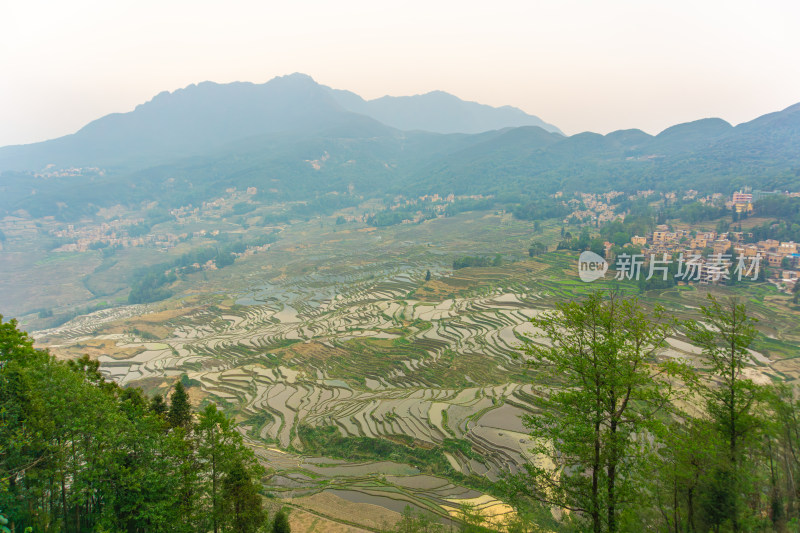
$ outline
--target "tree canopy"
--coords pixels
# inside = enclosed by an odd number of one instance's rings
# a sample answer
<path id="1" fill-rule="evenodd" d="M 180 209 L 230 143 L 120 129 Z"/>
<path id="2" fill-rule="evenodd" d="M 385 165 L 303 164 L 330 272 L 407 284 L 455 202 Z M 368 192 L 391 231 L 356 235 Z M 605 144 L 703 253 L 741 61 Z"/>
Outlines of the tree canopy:
<path id="1" fill-rule="evenodd" d="M 212 525 L 219 531 L 254 531 L 265 519 L 258 493 L 259 481 L 264 471 L 226 416 L 211 404 L 196 418 L 184 398 L 173 393 L 168 416 L 163 401 L 147 398 L 139 388 L 124 388 L 104 380 L 97 362 L 85 357 L 69 362 L 58 361 L 46 351 L 34 349 L 31 339 L 17 328 L 16 321 L 3 322 L 0 316 L 0 509 L 11 530 L 23 531 L 27 526 L 38 532 L 120 531 L 137 532 L 208 531 Z M 225 493 L 228 512 L 223 508 L 221 494 Z M 213 412 L 213 431 L 209 431 L 209 418 Z"/>

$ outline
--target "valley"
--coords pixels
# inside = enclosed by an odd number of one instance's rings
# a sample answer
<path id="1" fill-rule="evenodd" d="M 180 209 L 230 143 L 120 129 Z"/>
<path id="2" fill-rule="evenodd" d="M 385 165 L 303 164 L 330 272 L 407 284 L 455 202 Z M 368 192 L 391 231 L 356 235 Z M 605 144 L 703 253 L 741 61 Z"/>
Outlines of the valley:
<path id="1" fill-rule="evenodd" d="M 176 379 L 185 383 L 195 404 L 214 401 L 235 418 L 244 437 L 271 472 L 264 489 L 275 498 L 330 520 L 377 530 L 380 521 L 396 521 L 406 504 L 444 518 L 457 516 L 464 503 L 474 505 L 498 524 L 513 513 L 492 484 L 536 458 L 529 451 L 531 442 L 520 416 L 531 413 L 534 376 L 518 353 L 522 339 L 542 340 L 528 319 L 560 302 L 580 297 L 598 286 L 613 286 L 613 281 L 586 284 L 577 279 L 577 256 L 565 250 L 528 258 L 526 251 L 532 237 L 555 243 L 561 226 L 553 221 L 537 224 L 494 211 L 472 211 L 413 224 L 374 228 L 361 223 L 335 224 L 345 212 L 282 226 L 279 240 L 263 253 L 243 256 L 226 268 L 194 273 L 176 284 L 175 295 L 164 301 L 104 309 L 34 333 L 37 342 L 61 358 L 74 358 L 86 353 L 99 360 L 102 374 L 124 385 L 140 386 L 150 394 L 167 393 Z M 755 362 L 746 372 L 758 383 L 800 380 L 797 356 L 800 328 L 788 297 L 763 282 L 734 290 L 749 295 L 751 310 L 763 320 Z M 642 294 L 645 305 L 663 304 L 678 317 L 693 317 L 707 290 L 724 296 L 732 289 L 714 286 L 679 286 Z M 498 254 L 504 258 L 499 266 L 451 270 L 453 257 Z M 658 357 L 694 359 L 698 351 L 679 335 Z M 345 500 L 363 511 L 346 518 L 335 513 Z M 621 283 L 617 288 L 636 295 L 637 285 Z"/>

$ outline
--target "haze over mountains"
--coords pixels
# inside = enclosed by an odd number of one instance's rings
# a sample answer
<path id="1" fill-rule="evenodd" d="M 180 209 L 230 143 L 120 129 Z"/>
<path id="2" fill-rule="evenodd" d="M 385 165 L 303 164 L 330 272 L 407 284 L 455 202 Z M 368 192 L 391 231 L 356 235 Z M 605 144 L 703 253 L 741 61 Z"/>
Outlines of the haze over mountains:
<path id="1" fill-rule="evenodd" d="M 420 130 L 438 133 L 478 133 L 511 127 L 530 126 L 537 126 L 547 131 L 563 134 L 558 128 L 522 111 L 516 107 L 506 106 L 498 108 L 473 102 L 466 102 L 452 95 L 442 91 L 435 91 L 421 95 L 395 97 L 387 96 L 367 101 L 350 91 L 329 90 L 337 103 L 347 110 L 365 115 L 395 128 L 408 131 Z"/>
<path id="2" fill-rule="evenodd" d="M 159 95 L 128 113 L 109 115 L 90 123 L 75 134 L 35 144 L 0 148 L 0 214 L 22 209 L 36 215 L 56 214 L 66 218 L 92 213 L 100 206 L 157 200 L 164 205 L 182 205 L 207 199 L 228 187 L 259 187 L 272 200 L 303 199 L 354 187 L 358 194 L 429 193 L 527 195 L 564 190 L 592 191 L 690 188 L 724 192 L 746 185 L 768 189 L 800 188 L 800 104 L 734 127 L 721 119 L 704 119 L 674 126 L 653 137 L 640 130 L 617 131 L 606 135 L 583 133 L 566 137 L 555 127 L 512 107 L 492 108 L 439 92 L 407 97 L 387 97 L 366 101 L 353 93 L 322 86 L 306 75 L 292 74 L 263 84 L 206 82 Z M 55 179 L 33 177 L 49 164 L 55 168 L 100 167 L 105 172 Z"/>
<path id="3" fill-rule="evenodd" d="M 403 130 L 420 130 L 441 133 L 476 133 L 508 127 L 535 126 L 561 133 L 556 127 L 511 106 L 497 108 L 465 101 L 441 91 L 406 97 L 386 97 L 368 101 L 349 91 L 336 90 L 317 84 L 309 75 L 291 74 L 260 84 L 241 82 L 225 84 L 205 82 L 171 92 L 163 92 L 130 112 L 110 114 L 92 122 L 74 134 L 43 142 L 0 149 L 0 170 L 35 170 L 47 165 L 111 165 L 140 166 L 137 161 L 155 162 L 162 158 L 172 158 L 203 153 L 210 148 L 250 137 L 278 132 L 309 133 L 347 122 L 369 117 L 391 127 Z M 355 112 L 364 117 L 352 117 Z"/>

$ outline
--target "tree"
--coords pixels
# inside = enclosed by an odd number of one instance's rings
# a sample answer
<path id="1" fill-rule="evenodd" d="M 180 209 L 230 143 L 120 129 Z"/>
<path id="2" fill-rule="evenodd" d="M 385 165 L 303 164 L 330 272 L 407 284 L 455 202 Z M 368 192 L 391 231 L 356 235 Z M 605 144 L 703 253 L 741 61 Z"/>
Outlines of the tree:
<path id="1" fill-rule="evenodd" d="M 160 416 L 166 416 L 168 411 L 168 407 L 164 399 L 163 395 L 157 393 L 151 400 L 150 405 L 150 409 L 156 414 Z"/>
<path id="2" fill-rule="evenodd" d="M 800 441 L 800 402 L 795 397 L 794 388 L 787 384 L 783 383 L 773 387 L 769 392 L 768 399 L 771 413 L 769 427 L 770 431 L 766 432 L 767 451 L 769 456 L 771 505 L 770 513 L 775 531 L 785 530 L 785 524 L 788 519 L 797 516 L 797 496 L 800 492 L 800 456 L 797 448 Z M 783 490 L 778 486 L 782 480 Z"/>
<path id="3" fill-rule="evenodd" d="M 214 533 L 218 533 L 224 511 L 221 498 L 221 488 L 220 483 L 223 472 L 230 458 L 232 439 L 230 421 L 222 412 L 218 411 L 215 404 L 211 403 L 199 414 L 196 432 L 198 443 L 198 455 L 203 462 L 207 473 L 207 481 L 205 491 L 208 497 L 210 508 L 208 515 L 211 519 Z"/>
<path id="4" fill-rule="evenodd" d="M 199 413 L 194 432 L 200 469 L 204 472 L 201 487 L 208 508 L 205 514 L 210 520 L 213 531 L 217 532 L 232 521 L 240 525 L 233 528 L 238 531 L 256 529 L 263 520 L 263 513 L 255 482 L 265 472 L 250 452 L 245 454 L 241 436 L 236 430 L 233 421 L 217 408 L 215 404 L 210 403 Z"/>
<path id="5" fill-rule="evenodd" d="M 547 252 L 547 246 L 542 243 L 538 241 L 534 241 L 529 248 L 528 253 L 529 253 L 529 257 L 533 257 L 538 256 L 546 252 Z"/>
<path id="6" fill-rule="evenodd" d="M 237 531 L 253 531 L 262 510 L 256 484 L 264 471 L 226 418 L 224 435 L 217 439 L 221 468 L 217 471 L 210 468 L 207 442 L 200 439 L 187 421 L 193 418 L 184 392 L 173 396 L 171 415 L 181 411 L 179 426 L 169 426 L 140 389 L 120 387 L 103 379 L 97 362 L 85 357 L 69 362 L 58 361 L 47 352 L 33 348 L 32 341 L 11 322 L 3 323 L 0 317 L 0 509 L 11 531 L 24 531 L 28 526 L 36 531 L 120 531 L 179 532 L 208 531 L 207 515 L 213 503 L 230 502 L 225 524 L 233 520 Z M 212 496 L 205 486 L 214 473 L 225 498 Z"/>
<path id="7" fill-rule="evenodd" d="M 433 518 L 428 514 L 421 512 L 414 512 L 410 505 L 406 505 L 401 515 L 401 519 L 397 522 L 391 531 L 394 533 L 444 533 L 445 529 L 444 525 Z"/>
<path id="8" fill-rule="evenodd" d="M 529 339 L 524 348 L 530 366 L 539 373 L 535 399 L 536 413 L 523 418 L 535 443 L 532 450 L 539 459 L 525 466 L 525 472 L 511 480 L 514 494 L 572 511 L 578 521 L 586 521 L 594 533 L 618 531 L 621 515 L 635 507 L 635 494 L 646 464 L 652 453 L 650 436 L 659 431 L 658 413 L 667 408 L 675 393 L 674 378 L 692 376 L 685 364 L 676 361 L 656 362 L 655 357 L 674 325 L 661 308 L 656 308 L 649 319 L 637 300 L 623 298 L 618 294 L 599 291 L 592 294 L 582 303 L 572 302 L 557 305 L 555 312 L 545 313 L 531 320 L 547 341 L 541 344 Z"/>
<path id="9" fill-rule="evenodd" d="M 34 350 L 25 334 L 17 331 L 14 322 L 0 325 L 0 406 L 3 422 L 0 426 L 0 479 L 7 483 L 0 492 L 0 507 L 9 518 L 12 530 L 21 531 L 28 525 L 38 531 L 142 530 L 163 531 L 163 524 L 176 522 L 174 480 L 174 469 L 166 445 L 162 422 L 146 409 L 146 403 L 139 389 L 122 389 L 101 379 L 96 362 L 83 357 L 70 363 L 57 361 L 45 351 Z"/>
<path id="10" fill-rule="evenodd" d="M 248 469 L 246 464 L 240 459 L 236 459 L 232 464 L 223 480 L 222 500 L 223 504 L 223 513 L 232 530 L 241 533 L 255 533 L 267 519 L 266 514 L 262 507 L 261 498 L 258 492 L 258 486 L 253 478 L 252 469 Z"/>
<path id="11" fill-rule="evenodd" d="M 485 518 L 479 509 L 477 509 L 474 505 L 467 503 L 462 503 L 459 507 L 457 515 L 457 519 L 459 523 L 458 531 L 464 533 L 476 533 L 482 531 Z"/>
<path id="12" fill-rule="evenodd" d="M 719 440 L 709 421 L 703 418 L 693 418 L 684 413 L 678 413 L 672 423 L 665 425 L 659 439 L 661 446 L 651 468 L 652 489 L 655 496 L 655 503 L 664 528 L 668 531 L 708 531 L 714 527 L 716 518 L 708 508 L 705 490 L 713 473 L 715 451 L 719 445 Z M 655 516 L 653 522 L 658 520 Z"/>
<path id="13" fill-rule="evenodd" d="M 687 323 L 687 336 L 701 349 L 709 373 L 713 381 L 699 389 L 705 400 L 706 411 L 715 423 L 726 445 L 726 461 L 721 463 L 713 489 L 719 495 L 715 499 L 715 505 L 722 505 L 721 515 L 730 519 L 733 532 L 739 531 L 742 506 L 740 501 L 743 484 L 742 454 L 749 438 L 753 437 L 759 425 L 755 410 L 762 394 L 761 389 L 750 379 L 744 376 L 745 365 L 753 360 L 749 348 L 756 336 L 755 319 L 749 316 L 745 305 L 732 297 L 721 304 L 713 295 L 708 294 L 709 303 L 700 308 L 703 322 L 691 321 Z"/>
<path id="14" fill-rule="evenodd" d="M 430 270 L 428 270 L 426 271 L 425 280 L 426 282 L 431 280 L 431 274 Z"/>
<path id="15" fill-rule="evenodd" d="M 287 514 L 282 507 L 276 514 L 273 522 L 272 529 L 272 533 L 290 533 L 291 531 L 289 523 Z"/>
<path id="16" fill-rule="evenodd" d="M 192 419 L 191 408 L 185 388 L 182 382 L 178 380 L 175 385 L 170 400 L 170 407 L 167 415 L 167 419 L 171 427 L 176 428 L 180 427 L 184 428 L 188 428 Z"/>

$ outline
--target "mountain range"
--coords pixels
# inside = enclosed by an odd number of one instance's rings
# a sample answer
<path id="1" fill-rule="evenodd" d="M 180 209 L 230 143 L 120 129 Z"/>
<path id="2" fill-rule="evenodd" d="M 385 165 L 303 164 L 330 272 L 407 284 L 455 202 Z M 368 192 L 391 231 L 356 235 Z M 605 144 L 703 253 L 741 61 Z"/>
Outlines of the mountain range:
<path id="1" fill-rule="evenodd" d="M 800 104 L 736 126 L 715 117 L 677 125 L 652 136 L 640 130 L 622 130 L 603 135 L 588 132 L 566 137 L 555 127 L 516 108 L 483 106 L 442 92 L 365 100 L 354 93 L 322 86 L 306 75 L 292 74 L 262 84 L 206 82 L 159 95 L 130 112 L 104 116 L 71 135 L 39 143 L 0 148 L 0 215 L 22 209 L 39 216 L 49 214 L 69 218 L 93 213 L 100 206 L 157 200 L 165 206 L 205 201 L 229 187 L 258 187 L 264 200 L 302 200 L 354 189 L 360 195 L 419 193 L 493 194 L 509 200 L 560 190 L 594 191 L 691 188 L 711 192 L 729 192 L 745 185 L 769 189 L 800 189 Z M 103 172 L 45 180 L 41 170 L 46 168 L 101 167 Z"/>
<path id="2" fill-rule="evenodd" d="M 405 97 L 385 97 L 368 101 L 349 91 L 335 90 L 317 83 L 307 75 L 296 73 L 259 84 L 240 82 L 225 84 L 205 82 L 171 92 L 163 92 L 128 113 L 114 113 L 91 122 L 74 134 L 39 143 L 0 148 L 0 170 L 38 170 L 46 165 L 65 166 L 119 166 L 130 168 L 145 166 L 179 157 L 195 155 L 250 137 L 280 132 L 309 134 L 356 118 L 355 113 L 399 130 L 421 130 L 438 133 L 476 133 L 508 127 L 539 126 L 546 130 L 560 132 L 557 128 L 516 108 L 508 106 L 497 108 L 466 101 L 440 91 Z"/>

